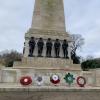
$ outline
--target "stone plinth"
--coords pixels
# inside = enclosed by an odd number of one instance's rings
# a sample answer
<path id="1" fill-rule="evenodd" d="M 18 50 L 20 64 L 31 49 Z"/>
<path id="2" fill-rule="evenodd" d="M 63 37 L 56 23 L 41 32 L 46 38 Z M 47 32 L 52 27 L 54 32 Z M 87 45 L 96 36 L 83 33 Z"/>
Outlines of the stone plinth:
<path id="1" fill-rule="evenodd" d="M 63 68 L 65 69 L 61 68 L 63 69 L 59 68 L 60 69 L 54 68 L 49 69 L 51 68 L 47 68 L 43 69 L 44 68 L 38 69 L 30 68 L 26 67 L 25 69 L 25 67 L 23 68 L 19 67 L 21 68 L 15 68 L 11 69 L 11 68 L 6 69 L 2 69 L 0 73 L 1 74 L 0 85 L 2 85 L 1 83 L 10 85 L 11 87 L 11 84 L 13 88 L 14 86 L 14 84 L 19 87 L 22 87 L 23 89 L 23 86 L 21 86 L 20 81 L 21 77 L 26 76 L 30 76 L 32 79 L 32 85 L 31 83 L 28 87 L 27 85 L 28 89 L 30 87 L 38 86 L 40 88 L 45 87 L 43 86 L 47 87 L 51 86 L 52 87 L 56 87 L 60 88 L 65 86 L 66 88 L 68 87 L 72 88 L 75 87 L 79 88 L 79 85 L 77 83 L 77 79 L 79 76 L 83 76 L 85 78 L 86 82 L 85 88 L 86 87 L 95 87 L 97 85 L 95 81 L 96 77 L 95 77 L 94 73 L 90 72 L 85 72 L 78 70 L 74 70 L 70 69 L 72 70 L 65 68 L 67 69 Z M 53 75 L 58 75 L 60 79 L 60 83 L 56 85 L 55 85 L 50 81 L 50 77 Z M 74 79 L 71 85 L 70 85 L 66 82 L 64 78 L 69 72 L 73 77 Z M 39 86 L 39 82 L 36 80 L 38 77 L 42 77 L 42 83 L 41 81 Z"/>
<path id="2" fill-rule="evenodd" d="M 14 68 L 27 67 L 27 68 L 32 67 L 36 69 L 41 69 L 42 68 L 49 69 L 47 68 L 53 69 L 51 68 L 56 69 L 62 68 L 63 70 L 65 68 L 66 70 L 66 68 L 74 70 L 80 70 L 81 72 L 81 65 L 79 64 L 74 64 L 73 65 L 72 60 L 61 58 L 54 58 L 40 57 L 24 57 L 22 60 L 22 62 L 15 62 L 14 64 Z"/>
<path id="3" fill-rule="evenodd" d="M 36 100 L 98 100 L 100 99 L 99 94 L 100 96 L 100 88 L 95 86 L 98 86 L 97 82 L 95 81 L 96 79 L 95 74 L 96 76 L 96 73 L 92 71 L 84 71 L 76 70 L 65 68 L 40 68 L 42 69 L 36 68 L 32 68 L 26 67 L 26 69 L 24 65 L 24 67 L 14 68 L 8 68 L 0 70 L 1 79 L 0 80 L 0 100 Z M 20 78 L 23 76 L 28 76 L 32 77 L 33 83 L 27 86 L 24 86 L 20 84 Z M 69 86 L 64 79 L 64 78 L 67 73 L 71 73 L 75 78 L 74 82 Z M 59 75 L 61 82 L 57 85 L 52 84 L 50 81 L 50 76 L 52 75 L 55 74 Z M 76 80 L 78 76 L 82 76 L 85 77 L 86 81 L 86 83 L 85 87 L 79 87 L 76 82 Z M 43 77 L 44 82 L 40 85 L 38 84 L 36 80 L 34 79 L 39 76 Z"/>

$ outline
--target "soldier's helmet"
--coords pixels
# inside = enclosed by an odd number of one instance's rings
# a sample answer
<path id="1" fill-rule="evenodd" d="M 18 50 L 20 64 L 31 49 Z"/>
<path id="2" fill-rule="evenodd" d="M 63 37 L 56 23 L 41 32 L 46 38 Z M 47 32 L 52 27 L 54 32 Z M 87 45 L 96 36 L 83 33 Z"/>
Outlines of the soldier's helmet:
<path id="1" fill-rule="evenodd" d="M 52 38 L 48 38 L 49 42 L 51 39 Z"/>
<path id="2" fill-rule="evenodd" d="M 31 39 L 34 39 L 34 37 L 31 37 Z"/>
<path id="3" fill-rule="evenodd" d="M 56 41 L 59 41 L 59 39 L 56 39 Z"/>

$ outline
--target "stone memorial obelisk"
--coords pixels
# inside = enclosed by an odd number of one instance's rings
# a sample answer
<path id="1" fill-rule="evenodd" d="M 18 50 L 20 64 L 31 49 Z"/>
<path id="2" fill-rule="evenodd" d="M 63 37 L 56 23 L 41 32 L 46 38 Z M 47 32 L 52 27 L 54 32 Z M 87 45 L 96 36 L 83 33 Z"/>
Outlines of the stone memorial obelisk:
<path id="1" fill-rule="evenodd" d="M 36 38 L 38 38 L 42 37 L 43 39 L 52 38 L 54 41 L 57 38 L 61 40 L 66 39 L 68 38 L 69 40 L 69 36 L 67 32 L 66 33 L 65 22 L 64 11 L 63 0 L 46 0 L 40 1 L 42 0 L 36 0 L 35 2 L 35 6 L 33 15 L 31 28 L 29 30 L 27 34 L 26 32 L 25 38 L 26 40 L 33 36 Z M 25 56 L 27 56 L 27 53 L 25 53 Z"/>
<path id="2" fill-rule="evenodd" d="M 73 64 L 70 55 L 70 51 L 71 53 L 70 47 L 72 40 L 69 35 L 67 31 L 66 33 L 65 22 L 64 11 L 63 0 L 35 0 L 35 6 L 33 15 L 31 28 L 28 31 L 25 35 L 25 41 L 22 60 L 21 62 L 15 61 L 17 62 L 14 62 L 13 68 L 4 68 L 0 69 L 0 100 L 100 100 L 100 70 L 84 71 L 81 70 L 80 64 Z"/>
<path id="3" fill-rule="evenodd" d="M 57 67 L 59 66 L 64 67 L 68 67 L 71 63 L 72 62 L 70 58 L 70 44 L 72 40 L 71 41 L 70 35 L 66 32 L 65 21 L 64 11 L 63 0 L 42 0 L 44 1 L 39 0 L 35 0 L 35 6 L 32 19 L 32 23 L 31 27 L 27 33 L 25 35 L 25 49 L 24 56 L 22 60 L 22 62 L 23 66 L 28 65 L 30 67 L 42 68 L 42 66 L 48 68 L 48 67 L 51 68 L 56 66 Z M 29 57 L 29 41 L 31 37 L 34 37 L 35 39 L 36 44 L 40 37 L 41 38 L 42 38 L 44 42 L 44 45 L 42 55 L 43 56 L 42 58 L 38 57 L 38 49 L 37 44 L 36 46 L 35 44 L 35 49 L 33 55 L 36 57 Z M 68 58 L 70 59 L 62 59 L 63 55 L 62 47 L 60 45 L 60 55 L 59 53 L 60 58 L 55 58 L 54 43 L 57 40 L 55 39 L 59 39 L 61 44 L 65 38 L 67 40 L 69 45 L 68 50 Z M 46 42 L 49 37 L 51 39 L 53 44 L 51 54 L 52 58 L 47 58 L 46 55 Z"/>

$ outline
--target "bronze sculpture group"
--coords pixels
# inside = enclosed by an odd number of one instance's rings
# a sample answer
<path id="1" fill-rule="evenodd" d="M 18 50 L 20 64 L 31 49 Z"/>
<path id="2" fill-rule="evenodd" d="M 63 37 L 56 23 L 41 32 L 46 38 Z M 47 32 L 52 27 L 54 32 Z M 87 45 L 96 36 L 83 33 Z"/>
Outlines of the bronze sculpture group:
<path id="1" fill-rule="evenodd" d="M 59 39 L 56 39 L 54 43 L 53 45 L 53 43 L 51 39 L 52 38 L 48 38 L 46 42 L 46 55 L 47 57 L 51 57 L 52 48 L 54 47 L 55 57 L 57 58 L 61 57 L 59 56 L 60 54 L 60 49 L 61 47 L 63 51 L 63 55 L 65 55 L 62 57 L 67 58 L 68 58 L 68 43 L 66 39 L 63 40 L 63 43 L 61 43 Z M 38 56 L 41 57 L 42 55 L 43 49 L 45 42 L 44 44 L 43 38 L 39 38 L 39 39 L 36 44 L 34 37 L 30 37 L 32 38 L 29 40 L 29 56 L 32 57 L 34 52 L 35 47 L 37 44 L 38 52 Z"/>

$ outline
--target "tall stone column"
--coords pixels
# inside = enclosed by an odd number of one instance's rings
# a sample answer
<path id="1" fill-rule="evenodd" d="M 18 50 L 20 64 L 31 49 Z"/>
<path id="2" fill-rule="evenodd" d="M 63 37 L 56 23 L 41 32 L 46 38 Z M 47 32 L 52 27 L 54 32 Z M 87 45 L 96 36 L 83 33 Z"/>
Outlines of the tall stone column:
<path id="1" fill-rule="evenodd" d="M 33 29 L 48 30 L 64 31 L 65 31 L 65 24 L 64 11 L 63 0 L 35 0 L 35 7 L 33 15 L 32 25 L 31 28 Z"/>

